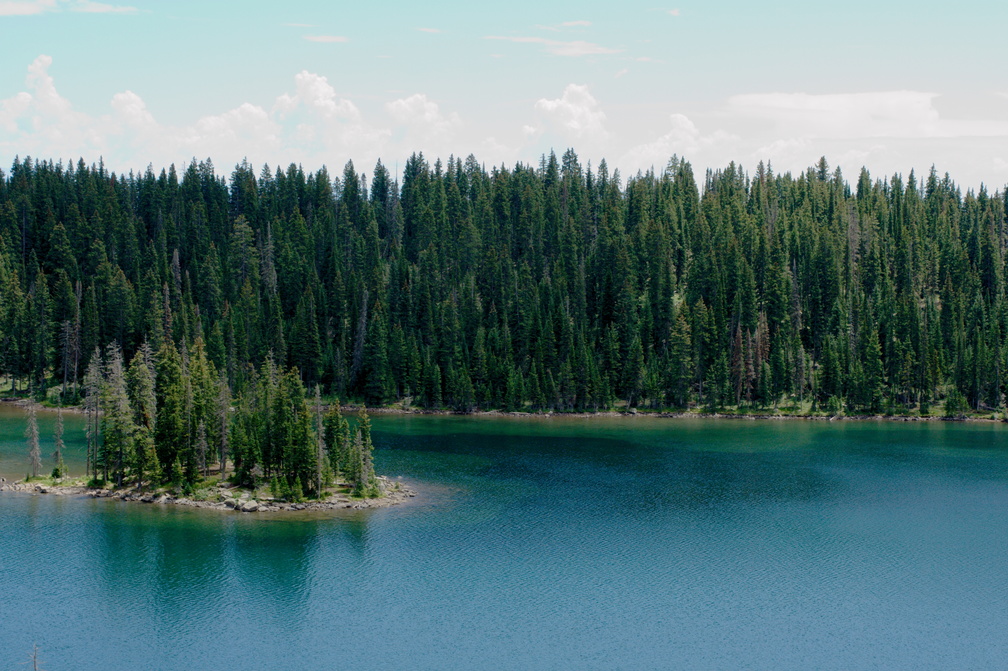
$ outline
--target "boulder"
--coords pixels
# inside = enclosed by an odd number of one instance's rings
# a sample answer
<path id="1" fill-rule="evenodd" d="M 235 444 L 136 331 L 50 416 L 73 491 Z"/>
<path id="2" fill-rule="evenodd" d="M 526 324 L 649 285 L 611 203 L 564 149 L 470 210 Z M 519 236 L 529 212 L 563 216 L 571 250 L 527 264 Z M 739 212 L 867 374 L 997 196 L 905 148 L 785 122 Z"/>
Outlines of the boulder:
<path id="1" fill-rule="evenodd" d="M 238 501 L 232 498 L 227 498 L 224 502 L 225 507 L 232 509 L 238 507 Z"/>
<path id="2" fill-rule="evenodd" d="M 259 506 L 258 502 L 253 500 L 249 500 L 242 504 L 240 510 L 243 512 L 254 512 L 258 510 Z"/>

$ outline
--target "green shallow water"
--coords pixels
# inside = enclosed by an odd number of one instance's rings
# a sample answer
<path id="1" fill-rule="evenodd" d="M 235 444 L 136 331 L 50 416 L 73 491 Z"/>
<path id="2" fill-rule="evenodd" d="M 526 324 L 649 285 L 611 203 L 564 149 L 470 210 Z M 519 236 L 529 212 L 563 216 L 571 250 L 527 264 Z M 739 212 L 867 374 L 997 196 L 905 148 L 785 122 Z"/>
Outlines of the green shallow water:
<path id="1" fill-rule="evenodd" d="M 374 417 L 378 470 L 416 484 L 422 495 L 402 507 L 340 515 L 275 518 L 72 498 L 0 495 L 0 667 L 16 667 L 37 642 L 49 670 L 85 668 L 494 668 L 997 668 L 1008 656 L 1008 427 L 991 424 L 655 420 L 647 418 L 540 418 Z M 0 406 L 0 472 L 22 477 L 27 461 L 21 412 Z M 66 418 L 71 465 L 82 467 L 82 420 Z"/>

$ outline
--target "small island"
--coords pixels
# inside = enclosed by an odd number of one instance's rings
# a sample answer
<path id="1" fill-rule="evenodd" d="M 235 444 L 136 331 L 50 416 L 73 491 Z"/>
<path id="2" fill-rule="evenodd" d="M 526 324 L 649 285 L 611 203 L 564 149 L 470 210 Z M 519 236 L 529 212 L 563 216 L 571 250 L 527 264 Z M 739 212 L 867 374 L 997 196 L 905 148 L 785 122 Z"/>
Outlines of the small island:
<path id="1" fill-rule="evenodd" d="M 22 483 L 0 482 L 0 491 L 88 495 L 92 497 L 234 509 L 244 512 L 290 510 L 382 507 L 398 503 L 416 495 L 410 488 L 374 473 L 370 417 L 362 406 L 352 425 L 343 415 L 338 400 L 325 406 L 318 386 L 310 402 L 297 368 L 280 369 L 269 355 L 260 369 L 250 369 L 241 393 L 233 399 L 230 386 L 205 355 L 202 339 L 197 338 L 182 357 L 172 341 L 164 340 L 156 355 L 145 341 L 127 367 L 116 344 L 93 354 L 83 384 L 83 410 L 86 421 L 86 477 L 69 478 L 64 460 L 62 409 L 58 411 L 52 472 L 43 473 L 35 403 L 26 406 L 29 473 Z"/>
<path id="2" fill-rule="evenodd" d="M 232 485 L 218 479 L 209 479 L 189 496 L 173 494 L 170 489 L 143 491 L 130 487 L 118 488 L 93 486 L 83 479 L 30 478 L 24 481 L 11 483 L 0 483 L 0 492 L 17 492 L 63 496 L 82 496 L 152 504 L 175 505 L 240 512 L 323 511 L 343 509 L 371 509 L 396 505 L 416 496 L 417 492 L 397 481 L 392 481 L 382 475 L 376 477 L 380 495 L 372 498 L 355 497 L 345 486 L 332 488 L 316 499 L 289 500 L 275 497 L 267 488 L 251 489 Z"/>

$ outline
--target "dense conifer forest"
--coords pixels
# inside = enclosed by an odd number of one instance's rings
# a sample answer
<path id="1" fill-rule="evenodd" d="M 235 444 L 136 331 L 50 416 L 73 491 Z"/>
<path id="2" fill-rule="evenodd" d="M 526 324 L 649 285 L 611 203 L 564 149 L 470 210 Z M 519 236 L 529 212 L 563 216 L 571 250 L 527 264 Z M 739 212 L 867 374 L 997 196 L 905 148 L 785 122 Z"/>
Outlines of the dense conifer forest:
<path id="1" fill-rule="evenodd" d="M 248 469 L 259 463 L 266 477 L 291 458 L 304 491 L 316 469 L 309 455 L 291 456 L 325 432 L 312 416 L 312 393 L 379 406 L 394 403 L 451 410 L 599 411 L 618 407 L 762 412 L 769 408 L 859 413 L 929 413 L 938 401 L 949 414 L 1002 408 L 1008 383 L 1008 303 L 1005 286 L 1006 196 L 983 188 L 963 192 L 947 175 L 873 177 L 864 169 L 852 184 L 823 160 L 800 175 L 777 174 L 761 163 L 752 175 L 733 164 L 696 183 L 691 164 L 674 157 L 662 171 L 622 178 L 603 163 L 592 169 L 570 151 L 533 164 L 488 169 L 472 157 L 433 162 L 415 154 L 405 164 L 401 185 L 380 161 L 367 176 L 348 162 L 341 175 L 238 164 L 227 178 L 208 161 L 120 176 L 98 166 L 16 159 L 8 175 L 0 172 L 0 371 L 13 392 L 114 407 L 148 433 L 139 472 L 195 471 L 229 448 Z M 115 469 L 124 457 L 105 455 L 101 467 Z M 107 420 L 105 432 L 128 431 Z"/>

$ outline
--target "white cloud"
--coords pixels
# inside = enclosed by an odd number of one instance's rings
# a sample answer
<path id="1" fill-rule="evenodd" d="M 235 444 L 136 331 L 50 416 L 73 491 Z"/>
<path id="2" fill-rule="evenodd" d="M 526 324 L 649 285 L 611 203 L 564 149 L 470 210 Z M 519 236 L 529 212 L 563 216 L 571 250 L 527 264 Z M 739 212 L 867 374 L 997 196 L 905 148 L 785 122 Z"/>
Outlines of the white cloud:
<path id="1" fill-rule="evenodd" d="M 461 121 L 457 114 L 444 115 L 437 104 L 424 94 L 417 93 L 408 97 L 394 100 L 386 104 L 386 109 L 391 117 L 401 125 L 411 127 L 419 131 L 419 136 L 426 142 L 449 140 L 454 128 L 460 125 Z"/>
<path id="2" fill-rule="evenodd" d="M 623 68 L 615 73 L 614 77 L 619 78 L 629 73 L 629 69 L 625 68 Z"/>
<path id="3" fill-rule="evenodd" d="M 666 11 L 669 15 L 677 17 L 681 15 L 680 9 L 676 8 Z"/>
<path id="4" fill-rule="evenodd" d="M 95 13 L 128 14 L 137 13 L 137 8 L 130 6 L 120 6 L 86 0 L 79 0 L 70 6 L 70 11 L 85 13 Z"/>
<path id="5" fill-rule="evenodd" d="M 957 104 L 965 112 L 953 115 L 935 94 L 909 91 L 822 95 L 773 93 L 735 96 L 707 105 L 658 114 L 642 105 L 609 105 L 606 97 L 595 98 L 595 85 L 570 84 L 555 98 L 544 97 L 526 107 L 527 118 L 516 117 L 512 107 L 498 120 L 471 111 L 464 119 L 428 94 L 386 91 L 380 100 L 357 99 L 341 90 L 342 80 L 305 70 L 292 74 L 290 86 L 263 105 L 237 100 L 221 109 L 168 123 L 136 92 L 126 89 L 110 97 L 104 110 L 87 114 L 60 93 L 51 57 L 42 54 L 26 67 L 23 91 L 5 92 L 0 100 L 0 155 L 99 159 L 116 171 L 166 165 L 209 156 L 223 167 L 246 157 L 254 163 L 340 166 L 351 157 L 358 166 L 381 158 L 388 163 L 420 149 L 431 156 L 476 154 L 481 162 L 532 161 L 552 148 L 573 147 L 582 158 L 606 159 L 626 173 L 665 165 L 673 153 L 687 158 L 702 178 L 705 167 L 721 167 L 733 160 L 752 171 L 759 160 L 771 160 L 776 171 L 801 171 L 823 155 L 851 178 L 865 164 L 878 177 L 915 168 L 923 174 L 933 164 L 967 187 L 984 183 L 998 187 L 1008 182 L 1008 121 L 997 107 L 984 109 Z"/>
<path id="6" fill-rule="evenodd" d="M 358 109 L 351 101 L 341 98 L 337 100 L 335 89 L 328 82 L 326 77 L 303 70 L 295 76 L 296 94 L 293 98 L 285 94 L 280 96 L 274 109 L 281 108 L 289 112 L 300 102 L 325 117 L 356 121 L 360 120 L 360 113 Z"/>
<path id="7" fill-rule="evenodd" d="M 184 129 L 181 134 L 180 145 L 185 154 L 191 154 L 195 156 L 217 156 L 233 154 L 237 149 L 249 155 L 260 156 L 273 154 L 283 146 L 280 139 L 282 127 L 262 108 L 246 102 L 238 107 L 222 114 L 203 117 L 193 125 Z"/>
<path id="8" fill-rule="evenodd" d="M 89 0 L 5 0 L 0 2 L 0 16 L 26 16 L 66 10 L 83 13 L 137 13 L 137 8 L 130 6 L 113 5 Z"/>
<path id="9" fill-rule="evenodd" d="M 32 96 L 25 92 L 20 92 L 11 98 L 4 100 L 0 106 L 0 126 L 8 133 L 12 134 L 16 132 L 18 127 L 17 121 L 28 109 L 32 101 Z"/>
<path id="10" fill-rule="evenodd" d="M 788 132 L 791 136 L 823 138 L 942 138 L 1008 136 L 1008 121 L 972 119 L 943 120 L 933 103 L 938 94 L 913 91 L 815 95 L 802 93 L 778 93 L 738 95 L 728 99 L 728 113 L 766 121 Z"/>
<path id="11" fill-rule="evenodd" d="M 483 39 L 543 45 L 549 53 L 560 56 L 577 57 L 591 55 L 604 55 L 620 53 L 621 49 L 610 48 L 582 40 L 568 41 L 561 41 L 538 37 L 521 37 L 487 36 Z"/>
<path id="12" fill-rule="evenodd" d="M 335 157 L 372 156 L 382 151 L 391 135 L 391 130 L 372 126 L 365 122 L 361 111 L 351 100 L 339 97 L 325 76 L 303 70 L 294 77 L 296 93 L 279 95 L 267 117 L 279 126 L 276 130 L 278 150 L 309 158 L 319 163 L 332 162 Z"/>
<path id="13" fill-rule="evenodd" d="M 948 170 L 961 184 L 976 186 L 982 181 L 998 186 L 1008 179 L 1008 162 L 998 159 L 1008 156 L 1008 122 L 992 111 L 984 118 L 960 118 L 942 112 L 936 94 L 912 91 L 811 95 L 802 92 L 735 95 L 712 107 L 669 116 L 670 128 L 660 136 L 637 145 L 623 155 L 617 164 L 631 171 L 664 165 L 673 153 L 690 160 L 701 180 L 706 167 L 718 168 L 733 160 L 752 170 L 759 161 L 769 161 L 777 172 L 800 172 L 823 156 L 850 178 L 866 165 L 877 177 L 916 170 L 920 175 L 934 165 L 942 172 Z"/>
<path id="14" fill-rule="evenodd" d="M 54 10 L 56 6 L 55 0 L 26 0 L 24 1 L 8 1 L 0 2 L 0 16 L 22 16 L 35 15 Z"/>
<path id="15" fill-rule="evenodd" d="M 48 70 L 52 63 L 52 58 L 47 55 L 40 55 L 29 65 L 25 83 L 29 88 L 34 90 L 34 100 L 40 111 L 52 116 L 64 116 L 69 114 L 71 107 L 69 102 L 56 91 L 53 78 L 49 75 Z"/>
<path id="16" fill-rule="evenodd" d="M 271 110 L 246 102 L 222 113 L 206 115 L 184 125 L 169 125 L 159 122 L 140 96 L 129 90 L 112 95 L 107 113 L 94 117 L 76 110 L 58 91 L 49 70 L 53 59 L 43 54 L 28 67 L 25 90 L 0 101 L 0 154 L 47 157 L 82 156 L 94 161 L 101 155 L 110 168 L 124 170 L 152 163 L 158 166 L 187 161 L 192 157 L 212 157 L 219 165 L 247 158 L 274 163 L 300 161 L 315 165 L 352 158 L 378 158 L 386 147 L 392 130 L 370 126 L 362 121 L 362 114 L 351 101 L 339 97 L 323 75 L 303 71 L 294 76 L 295 92 L 278 95 Z M 411 143 L 416 131 L 406 132 L 406 143 Z"/>
<path id="17" fill-rule="evenodd" d="M 1008 153 L 1008 120 L 997 118 L 957 118 L 943 115 L 935 104 L 938 94 L 916 91 L 890 91 L 882 92 L 833 94 L 779 93 L 740 95 L 729 98 L 718 115 L 744 138 L 735 149 L 733 158 L 751 163 L 769 159 L 777 170 L 799 172 L 823 155 L 849 177 L 865 166 L 875 175 L 906 173 L 913 167 L 920 173 L 935 165 L 942 172 L 947 170 L 962 183 L 975 186 L 982 182 L 1001 184 L 1008 178 L 1008 171 L 998 164 L 994 157 Z"/>
<path id="18" fill-rule="evenodd" d="M 344 43 L 349 40 L 345 36 L 323 35 L 309 35 L 302 38 L 307 41 L 319 43 Z"/>
<path id="19" fill-rule="evenodd" d="M 426 124 L 435 123 L 439 120 L 440 116 L 438 105 L 427 98 L 425 94 L 416 93 L 406 98 L 398 99 L 386 104 L 386 108 L 395 119 L 402 123 L 410 123 L 421 122 Z"/>
<path id="20" fill-rule="evenodd" d="M 68 100 L 60 96 L 48 71 L 52 63 L 51 57 L 41 54 L 29 66 L 25 81 L 28 91 L 20 92 L 0 103 L 0 123 L 8 132 L 4 137 L 0 137 L 0 153 L 15 154 L 26 154 L 28 148 L 21 148 L 19 138 L 26 136 L 33 138 L 29 148 L 37 155 L 61 156 L 68 152 L 77 153 L 91 153 L 96 145 L 101 143 L 104 128 L 100 125 L 91 124 L 86 116 L 75 111 Z"/>
<path id="21" fill-rule="evenodd" d="M 127 126 L 137 129 L 156 129 L 157 124 L 152 115 L 148 110 L 144 101 L 136 94 L 128 90 L 124 92 L 115 94 L 111 101 L 111 106 L 116 114 Z"/>
<path id="22" fill-rule="evenodd" d="M 423 27 L 419 27 L 415 30 L 422 32 L 433 34 L 439 34 L 442 32 L 440 29 L 434 28 Z"/>
<path id="23" fill-rule="evenodd" d="M 712 151 L 721 148 L 734 147 L 740 139 L 720 129 L 707 135 L 702 134 L 693 121 L 683 114 L 675 113 L 669 116 L 670 128 L 666 133 L 654 140 L 632 148 L 620 159 L 619 164 L 637 170 L 664 166 L 672 155 L 677 155 L 695 162 L 699 159 L 712 157 Z M 708 162 L 702 165 L 717 165 Z"/>
<path id="24" fill-rule="evenodd" d="M 493 136 L 488 136 L 480 144 L 480 156 L 489 156 L 495 163 L 499 157 L 510 156 L 515 153 L 515 149 L 500 142 Z"/>
<path id="25" fill-rule="evenodd" d="M 575 137 L 582 138 L 589 136 L 600 137 L 607 135 L 604 126 L 606 116 L 586 85 L 569 84 L 564 90 L 563 95 L 557 99 L 541 99 L 536 102 L 535 109 L 557 124 L 564 130 Z"/>

